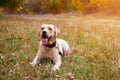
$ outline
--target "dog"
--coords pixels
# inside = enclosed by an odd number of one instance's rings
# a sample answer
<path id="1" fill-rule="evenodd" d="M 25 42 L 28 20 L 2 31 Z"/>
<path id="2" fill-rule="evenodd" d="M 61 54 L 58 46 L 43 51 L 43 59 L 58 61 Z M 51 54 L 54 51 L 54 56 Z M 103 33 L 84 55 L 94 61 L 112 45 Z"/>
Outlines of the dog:
<path id="1" fill-rule="evenodd" d="M 65 40 L 61 39 L 58 39 L 57 36 L 59 32 L 60 34 L 60 32 L 54 25 L 50 24 L 43 24 L 42 26 L 41 24 L 41 29 L 39 33 L 39 35 L 41 39 L 41 41 L 39 43 L 39 49 L 36 55 L 36 56 L 32 62 L 31 65 L 34 66 L 40 62 L 43 58 L 48 58 L 54 62 L 54 65 L 52 69 L 54 71 L 59 70 L 59 68 L 61 64 L 61 58 L 64 56 L 69 56 L 70 52 L 70 48 L 68 44 Z"/>

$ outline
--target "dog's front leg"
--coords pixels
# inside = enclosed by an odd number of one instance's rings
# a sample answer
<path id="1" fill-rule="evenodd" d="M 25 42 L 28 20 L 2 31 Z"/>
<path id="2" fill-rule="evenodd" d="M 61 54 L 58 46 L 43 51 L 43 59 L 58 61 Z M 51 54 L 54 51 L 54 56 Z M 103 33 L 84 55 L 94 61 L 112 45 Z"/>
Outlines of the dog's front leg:
<path id="1" fill-rule="evenodd" d="M 42 58 L 40 50 L 39 50 L 36 56 L 32 62 L 31 65 L 34 66 L 39 63 L 41 58 Z"/>
<path id="2" fill-rule="evenodd" d="M 52 69 L 54 71 L 59 70 L 59 68 L 61 64 L 61 56 L 59 54 L 58 56 L 53 59 L 53 60 L 55 64 Z"/>

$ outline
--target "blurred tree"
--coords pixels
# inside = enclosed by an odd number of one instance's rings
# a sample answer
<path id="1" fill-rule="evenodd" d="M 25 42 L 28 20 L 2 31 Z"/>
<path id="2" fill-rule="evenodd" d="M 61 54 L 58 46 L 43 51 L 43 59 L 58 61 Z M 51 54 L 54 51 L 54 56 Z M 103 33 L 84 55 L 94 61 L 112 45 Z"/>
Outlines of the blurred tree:
<path id="1" fill-rule="evenodd" d="M 102 8 L 100 9 L 105 8 L 108 6 L 109 0 L 90 0 L 90 2 L 91 4 L 96 6 L 97 7 Z"/>
<path id="2" fill-rule="evenodd" d="M 63 12 L 76 12 L 88 14 L 96 12 L 102 9 L 107 7 L 109 2 L 109 0 L 1 0 L 0 3 L 0 7 L 3 7 L 6 11 L 11 12 L 18 12 L 30 14 L 33 13 L 31 14 L 38 13 L 42 13 L 42 14 L 46 13 L 50 13 L 57 14 Z"/>
<path id="3" fill-rule="evenodd" d="M 63 0 L 50 0 L 50 2 L 51 12 L 55 14 L 62 12 L 63 5 L 62 1 L 63 3 Z"/>
<path id="4" fill-rule="evenodd" d="M 63 11 L 66 12 L 70 12 L 72 8 L 71 4 L 71 0 L 63 0 L 62 5 L 63 3 Z"/>
<path id="5" fill-rule="evenodd" d="M 84 5 L 84 9 L 83 13 L 86 14 L 90 14 L 96 12 L 98 9 L 99 8 L 95 5 L 91 4 L 90 0 L 82 0 L 82 1 Z"/>
<path id="6" fill-rule="evenodd" d="M 0 3 L 0 7 L 4 7 L 4 9 L 10 12 L 13 12 L 21 10 L 20 9 L 20 4 L 24 3 L 23 2 L 23 0 L 1 0 Z"/>
<path id="7" fill-rule="evenodd" d="M 105 12 L 109 15 L 114 15 L 112 14 L 119 15 L 120 13 L 120 0 L 109 0 L 108 8 L 103 12 Z"/>
<path id="8" fill-rule="evenodd" d="M 97 12 L 108 7 L 109 1 L 110 0 L 82 0 L 82 1 L 84 4 L 84 13 L 86 14 L 90 14 L 96 12 Z"/>
<path id="9" fill-rule="evenodd" d="M 84 6 L 82 0 L 72 0 L 71 4 L 72 2 L 72 9 L 76 12 L 83 12 L 84 8 Z"/>

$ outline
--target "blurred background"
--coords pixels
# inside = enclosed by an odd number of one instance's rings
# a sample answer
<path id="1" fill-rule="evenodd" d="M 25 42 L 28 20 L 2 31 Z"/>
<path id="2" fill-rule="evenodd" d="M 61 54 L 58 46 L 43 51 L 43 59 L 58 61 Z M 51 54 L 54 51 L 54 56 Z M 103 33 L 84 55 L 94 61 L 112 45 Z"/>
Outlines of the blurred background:
<path id="1" fill-rule="evenodd" d="M 120 0 L 0 0 L 0 80 L 120 80 L 120 14 Z M 58 37 L 59 37 L 65 40 L 69 43 L 71 50 L 71 54 L 68 59 L 66 56 L 62 60 L 62 64 L 59 71 L 53 72 L 51 71 L 52 65 L 46 62 L 41 65 L 43 66 L 37 65 L 36 67 L 32 67 L 30 64 L 34 58 L 38 50 L 39 36 L 40 25 L 45 24 L 45 23 L 49 24 L 53 24 L 60 29 L 61 33 Z"/>
<path id="2" fill-rule="evenodd" d="M 50 13 L 54 14 L 67 13 L 73 13 L 86 14 L 101 13 L 109 15 L 119 15 L 120 13 L 120 9 L 119 9 L 120 7 L 119 2 L 120 4 L 120 0 L 1 0 L 0 3 L 0 14 L 46 14 Z"/>

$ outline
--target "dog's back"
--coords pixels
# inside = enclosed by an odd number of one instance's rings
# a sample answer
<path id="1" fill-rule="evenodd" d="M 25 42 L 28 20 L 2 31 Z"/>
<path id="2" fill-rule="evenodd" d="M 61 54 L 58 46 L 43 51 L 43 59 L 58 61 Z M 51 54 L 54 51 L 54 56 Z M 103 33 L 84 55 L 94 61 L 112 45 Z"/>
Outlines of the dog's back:
<path id="1" fill-rule="evenodd" d="M 61 39 L 58 39 L 56 40 L 58 44 L 59 43 L 62 47 L 63 51 L 63 55 L 65 56 L 69 56 L 70 52 L 70 49 L 68 44 L 65 40 Z"/>

